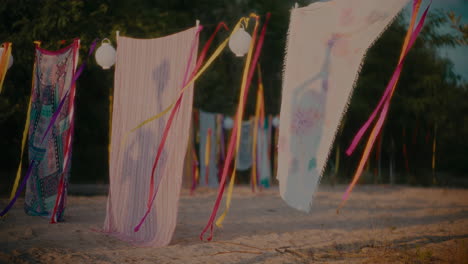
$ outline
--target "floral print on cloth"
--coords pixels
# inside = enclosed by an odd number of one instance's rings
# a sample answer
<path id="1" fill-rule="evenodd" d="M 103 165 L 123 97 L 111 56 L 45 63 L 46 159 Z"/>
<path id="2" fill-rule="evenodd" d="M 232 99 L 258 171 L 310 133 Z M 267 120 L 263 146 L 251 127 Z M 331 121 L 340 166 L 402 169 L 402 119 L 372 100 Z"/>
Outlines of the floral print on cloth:
<path id="1" fill-rule="evenodd" d="M 278 150 L 278 167 L 277 176 L 280 186 L 280 194 L 287 204 L 297 209 L 308 212 L 316 189 L 323 172 L 338 127 L 344 114 L 364 57 L 367 50 L 409 0 L 331 0 L 313 3 L 306 7 L 293 9 L 291 15 L 285 62 L 280 120 Z"/>

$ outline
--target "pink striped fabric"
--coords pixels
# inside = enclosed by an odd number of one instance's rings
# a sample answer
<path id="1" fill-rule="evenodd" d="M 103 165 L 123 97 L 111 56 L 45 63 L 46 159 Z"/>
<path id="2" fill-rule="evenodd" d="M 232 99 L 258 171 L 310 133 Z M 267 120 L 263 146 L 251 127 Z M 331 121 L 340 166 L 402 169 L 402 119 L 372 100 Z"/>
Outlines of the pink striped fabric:
<path id="1" fill-rule="evenodd" d="M 122 144 L 124 135 L 143 121 L 160 112 L 176 100 L 183 83 L 184 75 L 188 67 L 190 73 L 195 66 L 196 53 L 190 61 L 191 46 L 195 43 L 195 54 L 198 46 L 197 28 L 196 27 L 162 38 L 144 40 L 125 37 L 118 37 L 117 59 L 115 72 L 114 97 L 112 120 L 110 163 L 110 186 L 104 231 L 139 246 L 164 246 L 169 244 L 176 225 L 177 211 L 183 171 L 183 164 L 188 140 L 193 98 L 193 89 L 186 90 L 179 110 L 168 138 L 155 174 L 155 183 L 161 181 L 153 209 L 138 232 L 133 231 L 147 210 L 151 172 L 158 145 L 160 142 L 168 115 L 147 124 L 128 136 L 126 143 Z"/>

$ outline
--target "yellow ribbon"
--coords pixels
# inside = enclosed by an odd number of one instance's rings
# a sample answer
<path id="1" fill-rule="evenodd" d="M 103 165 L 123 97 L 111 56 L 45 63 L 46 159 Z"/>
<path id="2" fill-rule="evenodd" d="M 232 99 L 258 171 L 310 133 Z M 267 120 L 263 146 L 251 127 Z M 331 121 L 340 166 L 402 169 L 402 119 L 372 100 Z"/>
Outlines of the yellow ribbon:
<path id="1" fill-rule="evenodd" d="M 257 158 L 256 160 L 257 154 L 257 146 L 258 130 L 260 117 L 263 104 L 263 86 L 262 82 L 259 82 L 257 93 L 256 109 L 255 113 L 254 124 L 253 141 L 252 150 L 252 156 L 253 160 L 252 167 L 252 180 L 253 188 L 257 188 Z M 257 68 L 258 72 L 258 78 L 262 78 L 260 76 L 260 67 L 259 64 Z"/>
<path id="2" fill-rule="evenodd" d="M 22 143 L 21 148 L 20 161 L 17 172 L 13 188 L 10 197 L 11 201 L 14 197 L 18 187 L 19 181 L 21 177 L 22 165 L 22 159 L 24 152 L 26 142 L 29 130 L 30 120 L 30 116 L 32 101 L 32 94 L 29 102 L 26 119 L 25 126 L 23 132 Z"/>
<path id="3" fill-rule="evenodd" d="M 242 79 L 240 95 L 238 109 L 236 115 L 237 127 L 236 148 L 234 154 L 237 155 L 240 143 L 241 128 L 244 110 L 243 99 L 245 94 L 247 79 L 250 67 L 252 57 L 255 43 L 255 39 L 252 38 L 246 60 Z M 229 210 L 231 202 L 233 189 L 236 173 L 237 159 L 234 159 L 234 165 L 233 170 L 230 181 L 226 201 L 226 206 L 225 210 L 221 216 L 217 219 L 216 224 L 218 227 L 222 227 L 222 223 Z M 256 24 L 255 22 L 254 32 L 256 32 L 258 28 L 259 23 L 257 15 L 251 13 L 250 17 L 256 18 Z M 246 22 L 246 29 L 247 25 L 248 18 L 243 18 Z M 238 29 L 234 29 L 233 32 L 234 32 Z"/>
<path id="4" fill-rule="evenodd" d="M 12 45 L 11 43 L 6 43 L 2 45 L 4 48 L 3 54 L 2 55 L 0 59 L 0 94 L 2 91 L 3 84 L 8 67 L 10 57 L 11 53 L 11 49 Z"/>
<path id="5" fill-rule="evenodd" d="M 211 152 L 211 133 L 212 133 L 211 129 L 209 129 L 206 137 L 205 148 L 205 155 L 204 159 L 205 171 L 205 181 L 208 181 L 209 171 L 210 160 Z"/>
<path id="6" fill-rule="evenodd" d="M 355 173 L 352 181 L 348 190 L 348 195 L 354 187 L 358 180 L 368 159 L 370 153 L 377 134 L 381 130 L 377 129 L 378 125 L 377 123 L 372 130 L 366 145 L 362 156 L 357 169 Z M 417 16 L 421 1 L 419 0 L 416 4 L 405 38 L 403 46 L 399 58 L 399 62 L 401 62 L 405 51 L 411 36 Z M 393 86 L 392 90 L 389 96 L 391 98 L 395 90 L 399 77 Z M 345 205 L 347 198 L 340 203 L 340 204 L 337 210 L 339 213 L 339 209 Z M 384 119 L 380 122 L 384 123 Z"/>
<path id="7" fill-rule="evenodd" d="M 30 116 L 32 104 L 33 91 L 34 87 L 34 81 L 36 70 L 36 64 L 34 64 L 33 68 L 32 87 L 31 92 L 27 113 L 25 125 L 23 132 L 21 149 L 20 160 L 16 175 L 16 176 L 12 190 L 10 196 L 10 201 L 13 199 L 16 193 L 19 183 L 20 177 L 21 179 L 22 165 L 22 161 L 25 147 L 28 134 L 29 130 L 30 120 Z M 38 41 L 34 41 L 34 45 L 35 44 L 39 47 L 41 43 Z"/>
<path id="8" fill-rule="evenodd" d="M 192 148 L 192 157 L 194 161 L 195 164 L 197 165 L 195 171 L 195 182 L 198 182 L 199 176 L 199 170 L 198 163 L 199 165 L 197 155 L 195 150 L 193 146 Z"/>

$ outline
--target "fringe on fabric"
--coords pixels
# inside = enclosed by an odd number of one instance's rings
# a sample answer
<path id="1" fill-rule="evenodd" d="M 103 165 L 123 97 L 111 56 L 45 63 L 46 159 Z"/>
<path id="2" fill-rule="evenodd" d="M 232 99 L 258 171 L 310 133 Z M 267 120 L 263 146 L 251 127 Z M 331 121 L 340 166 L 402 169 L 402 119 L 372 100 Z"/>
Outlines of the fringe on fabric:
<path id="1" fill-rule="evenodd" d="M 357 1 L 335 0 L 315 3 L 303 8 L 292 9 L 288 38 L 284 72 L 279 141 L 278 146 L 279 154 L 278 175 L 281 196 L 289 205 L 297 209 L 308 212 L 317 187 L 326 165 L 341 120 L 346 110 L 367 50 L 394 19 L 408 0 L 388 1 L 359 0 Z"/>

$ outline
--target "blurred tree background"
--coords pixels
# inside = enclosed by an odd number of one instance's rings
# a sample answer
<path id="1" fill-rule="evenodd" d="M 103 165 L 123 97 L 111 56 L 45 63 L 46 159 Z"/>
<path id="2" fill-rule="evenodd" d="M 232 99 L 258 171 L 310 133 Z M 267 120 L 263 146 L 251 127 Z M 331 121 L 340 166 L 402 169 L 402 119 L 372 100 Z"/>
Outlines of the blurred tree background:
<path id="1" fill-rule="evenodd" d="M 116 0 L 70 1 L 48 0 L 35 1 L 19 0 L 4 0 L 0 6 L 0 40 L 13 42 L 14 66 L 8 71 L 0 101 L 0 190 L 7 190 L 11 186 L 19 160 L 21 139 L 30 92 L 34 55 L 33 40 L 41 40 L 45 49 L 57 49 L 64 45 L 59 41 L 80 37 L 82 46 L 80 59 L 84 59 L 93 38 L 110 38 L 115 46 L 115 31 L 119 30 L 121 35 L 143 38 L 160 37 L 177 32 L 195 25 L 195 20 L 199 19 L 204 27 L 200 41 L 200 48 L 219 22 L 224 21 L 231 29 L 239 18 L 254 12 L 264 17 L 267 11 L 272 13 L 260 62 L 262 66 L 265 90 L 266 112 L 275 115 L 279 113 L 281 98 L 282 70 L 289 18 L 289 12 L 295 1 L 275 0 L 183 0 L 165 1 L 136 0 L 132 1 Z M 467 180 L 468 167 L 468 84 L 454 73 L 453 64 L 437 51 L 442 46 L 466 45 L 466 26 L 456 25 L 460 32 L 442 33 L 438 29 L 442 26 L 458 22 L 441 11 L 431 10 L 423 32 L 408 56 L 383 130 L 380 148 L 375 147 L 363 182 L 388 183 L 390 163 L 395 174 L 394 182 L 420 185 L 439 184 L 444 185 L 453 183 L 458 179 Z M 355 88 L 342 130 L 338 134 L 331 155 L 326 179 L 336 182 L 348 182 L 355 170 L 362 147 L 351 157 L 345 157 L 344 149 L 376 105 L 395 67 L 406 30 L 406 21 L 401 14 L 368 52 Z M 113 87 L 113 70 L 103 71 L 91 57 L 87 69 L 78 81 L 76 102 L 77 108 L 71 182 L 104 183 L 108 181 L 108 162 L 109 100 Z M 209 111 L 233 115 L 237 103 L 243 61 L 226 50 L 196 84 L 194 107 Z M 253 114 L 257 86 L 253 83 L 247 107 L 247 115 Z M 437 141 L 436 166 L 437 174 L 433 177 L 431 170 L 433 138 Z M 336 151 L 340 152 L 340 165 L 335 174 Z M 229 32 L 221 32 L 217 38 L 218 43 L 227 36 Z M 308 5 L 311 1 L 297 1 L 300 6 Z"/>

